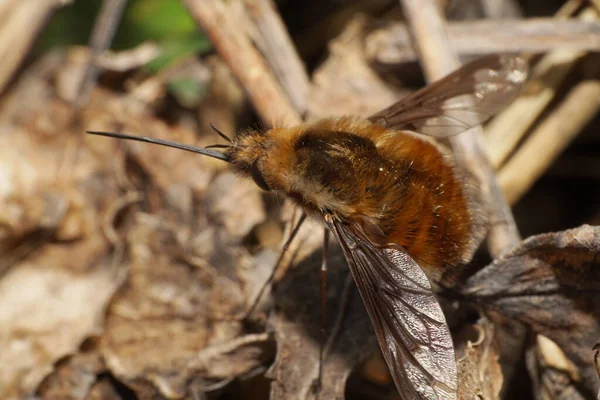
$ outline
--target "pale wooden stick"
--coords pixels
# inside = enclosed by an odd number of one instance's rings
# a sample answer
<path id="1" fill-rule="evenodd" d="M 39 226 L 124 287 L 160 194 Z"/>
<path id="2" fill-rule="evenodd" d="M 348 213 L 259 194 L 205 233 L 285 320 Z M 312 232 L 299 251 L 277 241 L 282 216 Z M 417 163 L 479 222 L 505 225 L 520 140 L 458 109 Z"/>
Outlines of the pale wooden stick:
<path id="1" fill-rule="evenodd" d="M 486 128 L 486 149 L 492 163 L 496 169 L 506 160 L 555 96 L 556 92 L 575 64 L 586 53 L 576 50 L 563 49 L 554 51 L 544 56 L 537 65 L 533 68 L 530 81 L 523 92 L 524 94 L 512 103 L 500 114 L 495 117 Z M 597 13 L 589 7 L 579 16 L 584 21 L 597 20 Z"/>
<path id="2" fill-rule="evenodd" d="M 564 101 L 549 115 L 529 137 L 519 150 L 506 164 L 499 172 L 499 181 L 507 196 L 510 203 L 514 204 L 534 183 L 577 135 L 600 111 L 600 80 L 582 81 L 570 91 Z"/>
<path id="3" fill-rule="evenodd" d="M 145 42 L 135 47 L 127 50 L 119 51 L 104 51 L 95 58 L 94 63 L 95 65 L 104 70 L 120 72 L 123 72 L 135 69 L 141 67 L 154 59 L 161 54 L 160 49 L 157 44 L 150 42 Z"/>
<path id="4" fill-rule="evenodd" d="M 0 64 L 0 91 L 2 91 L 27 55 L 36 38 L 48 19 L 59 5 L 58 1 L 48 0 L 22 0 L 15 2 L 8 2 L 0 6 L 0 58 L 2 61 Z"/>
<path id="5" fill-rule="evenodd" d="M 297 112 L 304 113 L 307 107 L 307 98 L 310 86 L 310 80 L 303 63 L 299 56 L 284 24 L 276 10 L 272 0 L 245 0 L 246 8 L 248 14 L 254 23 L 257 33 L 255 41 L 284 89 Z"/>
<path id="6" fill-rule="evenodd" d="M 296 124 L 301 122 L 301 118 L 292 105 L 259 53 L 253 46 L 245 31 L 232 17 L 230 7 L 236 2 L 230 2 L 219 0 L 184 0 L 184 3 L 198 23 L 210 37 L 213 44 L 247 93 L 251 101 L 261 118 L 268 126 L 278 121 L 282 121 L 286 124 Z"/>
<path id="7" fill-rule="evenodd" d="M 453 137 L 451 141 L 458 160 L 467 168 L 478 177 L 490 201 L 490 209 L 493 223 L 488 238 L 488 245 L 490 253 L 495 257 L 499 255 L 506 249 L 519 243 L 520 239 L 513 216 L 496 181 L 494 172 L 483 150 L 481 135 L 481 128 L 476 128 Z M 412 34 L 425 74 L 429 81 L 437 80 L 458 68 L 460 64 L 450 45 L 446 30 L 446 23 L 435 0 L 400 0 Z"/>
<path id="8" fill-rule="evenodd" d="M 496 170 L 509 156 L 555 96 L 557 91 L 576 63 L 585 53 L 576 51 L 560 50 L 548 54 L 542 58 L 532 71 L 532 80 L 526 84 L 524 94 L 511 103 L 504 111 L 491 121 L 486 129 L 485 141 L 487 154 Z"/>
<path id="9" fill-rule="evenodd" d="M 567 50 L 572 52 L 600 50 L 600 21 L 578 20 L 558 20 L 554 18 L 532 18 L 525 20 L 488 20 L 460 21 L 448 23 L 448 33 L 450 44 L 455 51 L 462 56 L 477 56 L 496 53 L 542 53 L 553 50 Z M 417 53 L 412 46 L 408 29 L 404 24 L 398 23 L 370 33 L 365 40 L 365 53 L 369 61 L 385 64 L 396 64 L 417 61 Z"/>

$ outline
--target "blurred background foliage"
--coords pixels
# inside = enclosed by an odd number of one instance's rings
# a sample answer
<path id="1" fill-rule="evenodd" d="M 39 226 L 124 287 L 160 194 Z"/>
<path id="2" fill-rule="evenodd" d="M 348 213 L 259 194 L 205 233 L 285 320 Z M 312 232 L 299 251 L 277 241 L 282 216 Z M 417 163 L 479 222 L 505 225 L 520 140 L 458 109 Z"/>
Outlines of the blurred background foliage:
<path id="1" fill-rule="evenodd" d="M 113 50 L 121 50 L 131 48 L 147 41 L 155 42 L 161 48 L 161 55 L 147 65 L 146 69 L 151 73 L 155 73 L 182 57 L 194 54 L 203 54 L 212 49 L 211 43 L 204 33 L 200 31 L 186 9 L 179 0 L 129 0 L 126 6 L 125 12 L 112 46 Z M 62 8 L 54 15 L 39 42 L 35 51 L 36 55 L 42 54 L 51 48 L 75 45 L 87 45 L 94 22 L 98 14 L 102 1 L 98 0 L 74 1 L 68 6 Z"/>

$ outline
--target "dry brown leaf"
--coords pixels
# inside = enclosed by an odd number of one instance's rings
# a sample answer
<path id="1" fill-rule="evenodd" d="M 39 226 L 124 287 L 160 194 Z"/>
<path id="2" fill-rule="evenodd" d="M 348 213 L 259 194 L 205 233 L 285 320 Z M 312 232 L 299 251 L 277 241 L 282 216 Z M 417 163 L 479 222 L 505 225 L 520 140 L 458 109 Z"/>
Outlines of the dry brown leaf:
<path id="1" fill-rule="evenodd" d="M 98 375 L 105 371 L 105 366 L 100 354 L 96 351 L 82 352 L 59 361 L 56 366 L 55 371 L 44 380 L 39 389 L 37 395 L 43 399 L 86 400 L 97 381 Z"/>
<path id="2" fill-rule="evenodd" d="M 18 399 L 33 393 L 44 377 L 52 370 L 54 362 L 60 358 L 77 350 L 87 336 L 100 333 L 105 308 L 119 282 L 109 264 L 97 265 L 89 273 L 75 275 L 54 265 L 56 261 L 52 258 L 44 263 L 44 258 L 40 257 L 35 264 L 23 264 L 9 272 L 0 282 L 0 346 L 3 350 L 0 354 L 0 363 L 3 367 L 0 384 L 0 397 L 4 399 Z"/>
<path id="3" fill-rule="evenodd" d="M 253 285 L 242 278 L 251 275 L 244 272 L 254 266 L 259 257 L 253 258 L 234 241 L 227 242 L 229 234 L 212 226 L 199 226 L 196 232 L 190 233 L 192 246 L 182 243 L 180 230 L 191 232 L 192 226 L 176 223 L 177 220 L 137 212 L 128 230 L 127 240 L 130 247 L 129 278 L 126 286 L 119 294 L 109 310 L 104 334 L 101 339 L 101 347 L 110 371 L 121 380 L 143 392 L 155 390 L 163 396 L 174 400 L 187 396 L 190 385 L 205 386 L 207 382 L 235 378 L 262 364 L 272 355 L 269 337 L 259 337 L 253 342 L 219 352 L 220 346 L 245 338 L 241 321 L 219 320 L 224 316 L 233 316 L 244 310 L 248 301 L 246 288 Z"/>
<path id="4" fill-rule="evenodd" d="M 227 172 L 219 175 L 212 183 L 209 191 L 206 196 L 207 207 L 210 207 L 210 215 L 216 225 L 223 226 L 228 235 L 233 239 L 241 239 L 247 235 L 253 227 L 264 221 L 266 217 L 260 191 L 252 181 L 238 177 L 234 172 Z"/>
<path id="5" fill-rule="evenodd" d="M 278 311 L 270 316 L 269 321 L 275 332 L 278 352 L 276 360 L 267 375 L 274 380 L 271 387 L 271 399 L 301 399 L 314 398 L 314 384 L 318 375 L 320 328 L 320 265 L 323 253 L 317 249 L 312 255 L 290 269 L 284 278 L 278 284 L 276 294 L 276 304 Z M 353 368 L 377 348 L 375 337 L 363 304 L 353 282 L 350 282 L 349 298 L 339 329 L 329 353 L 323 365 L 323 378 L 319 396 L 323 399 L 343 399 L 347 378 Z M 349 277 L 349 270 L 337 246 L 332 245 L 330 249 L 327 282 L 326 337 L 330 338 L 340 315 L 345 280 Z M 313 229 L 313 236 L 322 236 L 322 229 Z"/>
<path id="6" fill-rule="evenodd" d="M 522 365 L 523 358 L 527 347 L 527 339 L 530 333 L 530 328 L 521 322 L 507 317 L 496 312 L 487 312 L 486 316 L 492 323 L 494 327 L 494 337 L 498 347 L 499 361 L 502 369 L 503 383 L 502 391 L 500 397 L 505 398 L 505 392 L 511 390 L 512 386 L 516 380 L 524 381 L 518 374 Z"/>
<path id="7" fill-rule="evenodd" d="M 87 337 L 101 332 L 105 310 L 113 294 L 122 282 L 117 269 L 113 268 L 110 246 L 103 233 L 104 215 L 119 193 L 117 183 L 109 177 L 111 165 L 102 164 L 90 149 L 77 147 L 81 134 L 73 125 L 72 110 L 53 96 L 50 77 L 60 64 L 62 57 L 56 53 L 46 57 L 28 71 L 7 95 L 0 109 L 0 218 L 3 224 L 0 246 L 2 250 L 0 292 L 0 345 L 4 350 L 0 355 L 3 368 L 0 385 L 0 398 L 21 398 L 33 394 L 44 377 L 52 371 L 57 360 L 76 351 Z"/>
<path id="8" fill-rule="evenodd" d="M 537 339 L 535 345 L 526 353 L 526 359 L 528 368 L 532 377 L 533 385 L 536 395 L 536 399 L 569 400 L 582 400 L 590 397 L 586 394 L 581 392 L 578 387 L 579 378 L 577 368 L 566 357 L 560 348 L 554 342 L 542 335 L 537 335 Z"/>
<path id="9" fill-rule="evenodd" d="M 3 369 L 0 384 L 0 398 L 21 398 L 34 393 L 41 380 L 55 368 L 54 362 L 75 352 L 66 369 L 79 383 L 69 388 L 75 397 L 111 395 L 111 385 L 97 379 L 92 371 L 78 365 L 78 348 L 89 335 L 99 335 L 99 350 L 110 374 L 134 388 L 137 395 L 156 394 L 171 398 L 185 397 L 192 383 L 199 392 L 211 382 L 236 378 L 273 358 L 272 338 L 264 333 L 248 335 L 241 322 L 219 319 L 245 310 L 249 293 L 255 293 L 276 258 L 272 251 L 262 251 L 252 256 L 241 246 L 245 235 L 264 218 L 264 206 L 259 189 L 240 183 L 238 178 L 227 173 L 212 183 L 217 170 L 211 160 L 168 149 L 83 135 L 85 129 L 119 130 L 190 143 L 198 141 L 193 131 L 170 127 L 152 116 L 143 103 L 115 92 L 98 89 L 92 93 L 89 104 L 76 114 L 69 105 L 57 100 L 53 83 L 63 83 L 70 59 L 53 53 L 25 73 L 0 107 L 0 206 L 1 235 L 0 246 L 15 255 L 8 264 L 3 256 L 4 276 L 0 282 L 0 345 L 11 350 L 0 352 Z M 69 390 L 60 383 L 64 364 L 59 363 L 57 372 L 46 381 L 55 383 L 48 396 L 60 389 Z M 103 325 L 107 305 L 122 282 L 127 266 L 129 275 L 126 285 L 113 301 Z M 40 237 L 32 235 L 41 230 L 50 233 Z M 21 253 L 18 246 L 36 250 Z"/>
<path id="10" fill-rule="evenodd" d="M 542 334 L 555 342 L 576 367 L 582 390 L 587 391 L 586 396 L 595 395 L 600 387 L 600 383 L 593 364 L 593 355 L 591 349 L 596 342 L 600 326 L 600 227 L 585 226 L 561 232 L 537 235 L 524 240 L 520 245 L 492 263 L 469 279 L 464 294 L 470 299 L 486 309 L 526 323 L 536 332 Z"/>
<path id="11" fill-rule="evenodd" d="M 459 335 L 459 346 L 456 350 L 459 383 L 458 398 L 462 400 L 477 398 L 482 398 L 487 400 L 498 399 L 503 381 L 503 377 L 499 361 L 499 356 L 493 324 L 489 321 L 483 318 L 477 324 L 466 328 L 474 334 L 473 341 L 469 340 L 461 340 Z"/>

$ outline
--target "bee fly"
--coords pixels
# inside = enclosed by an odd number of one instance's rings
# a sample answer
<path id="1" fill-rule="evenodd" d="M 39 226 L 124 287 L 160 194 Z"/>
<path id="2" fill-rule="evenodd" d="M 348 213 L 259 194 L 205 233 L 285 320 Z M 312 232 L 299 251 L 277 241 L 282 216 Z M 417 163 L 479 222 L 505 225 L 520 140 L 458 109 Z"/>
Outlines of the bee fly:
<path id="1" fill-rule="evenodd" d="M 219 132 L 230 144 L 213 146 L 224 149 L 202 148 L 149 138 L 102 132 L 87 133 L 159 144 L 190 151 L 226 161 L 241 175 L 251 178 L 262 189 L 277 193 L 293 201 L 308 215 L 322 222 L 340 244 L 364 303 L 395 384 L 402 399 L 457 399 L 457 370 L 452 339 L 443 313 L 433 293 L 430 281 L 437 282 L 445 272 L 470 260 L 485 233 L 465 184 L 465 173 L 453 163 L 447 151 L 427 136 L 446 137 L 457 134 L 483 123 L 517 95 L 527 76 L 527 63 L 521 56 L 495 56 L 479 59 L 368 118 L 347 117 L 329 118 L 289 128 L 275 128 L 264 131 L 249 131 L 231 139 Z"/>

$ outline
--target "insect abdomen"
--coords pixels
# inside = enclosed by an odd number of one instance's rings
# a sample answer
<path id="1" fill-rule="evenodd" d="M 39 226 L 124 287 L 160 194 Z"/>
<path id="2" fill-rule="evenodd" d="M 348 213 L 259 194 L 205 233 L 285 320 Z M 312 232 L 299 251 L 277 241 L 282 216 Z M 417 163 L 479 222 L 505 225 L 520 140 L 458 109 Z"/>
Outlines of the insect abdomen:
<path id="1" fill-rule="evenodd" d="M 399 168 L 402 184 L 394 186 L 394 191 L 386 196 L 392 204 L 387 204 L 387 210 L 380 220 L 380 224 L 385 232 L 393 242 L 402 245 L 408 252 L 430 276 L 435 275 L 434 269 L 444 265 L 451 266 L 463 263 L 470 259 L 477 245 L 473 240 L 474 220 L 471 208 L 471 202 L 464 190 L 464 186 L 459 172 L 439 146 L 428 140 L 424 140 L 413 134 L 400 132 L 385 139 L 380 147 L 383 157 L 391 160 L 394 165 L 409 166 L 405 169 Z"/>
<path id="2" fill-rule="evenodd" d="M 375 126 L 370 130 L 363 125 L 353 131 L 329 130 L 322 122 L 320 126 L 301 130 L 293 142 L 293 162 L 289 165 L 288 178 L 284 191 L 307 211 L 317 213 L 333 213 L 350 222 L 364 217 L 374 222 L 391 242 L 399 244 L 429 273 L 429 268 L 459 264 L 469 257 L 473 247 L 470 240 L 472 219 L 460 180 L 451 162 L 436 144 L 412 134 L 386 131 Z M 336 129 L 344 128 L 344 124 L 334 120 Z"/>

